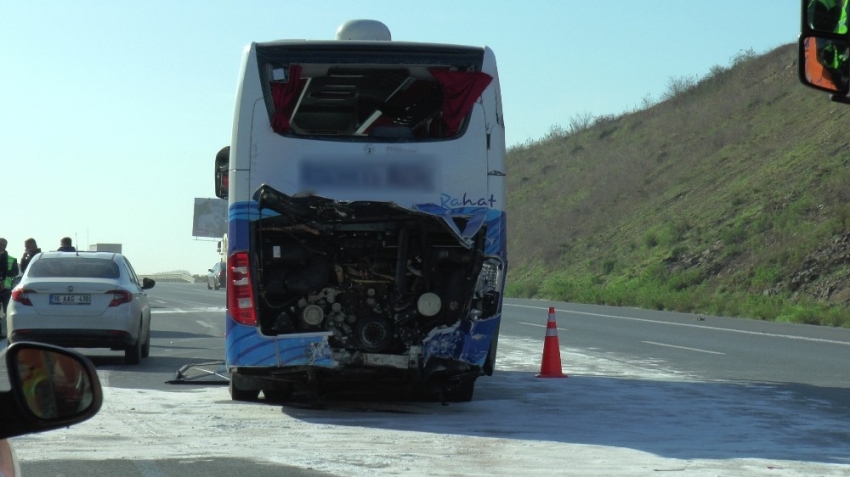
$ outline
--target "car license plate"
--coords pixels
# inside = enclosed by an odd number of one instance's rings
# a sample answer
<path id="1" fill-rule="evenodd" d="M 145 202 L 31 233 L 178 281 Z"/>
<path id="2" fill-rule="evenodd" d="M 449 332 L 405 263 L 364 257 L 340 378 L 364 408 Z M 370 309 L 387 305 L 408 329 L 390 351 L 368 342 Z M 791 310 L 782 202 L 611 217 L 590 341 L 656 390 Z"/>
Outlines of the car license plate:
<path id="1" fill-rule="evenodd" d="M 91 301 L 91 294 L 50 294 L 50 304 L 55 305 L 89 305 Z"/>

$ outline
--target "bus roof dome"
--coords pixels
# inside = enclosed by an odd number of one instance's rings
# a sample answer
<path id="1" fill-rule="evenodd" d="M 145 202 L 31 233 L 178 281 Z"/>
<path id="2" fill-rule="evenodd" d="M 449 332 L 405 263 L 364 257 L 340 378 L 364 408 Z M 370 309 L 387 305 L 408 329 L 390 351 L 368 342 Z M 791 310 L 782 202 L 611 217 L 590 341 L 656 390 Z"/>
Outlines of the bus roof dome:
<path id="1" fill-rule="evenodd" d="M 341 25 L 337 30 L 336 35 L 336 40 L 375 41 L 391 41 L 391 34 L 387 26 L 378 20 L 358 19 L 356 20 L 350 20 Z"/>

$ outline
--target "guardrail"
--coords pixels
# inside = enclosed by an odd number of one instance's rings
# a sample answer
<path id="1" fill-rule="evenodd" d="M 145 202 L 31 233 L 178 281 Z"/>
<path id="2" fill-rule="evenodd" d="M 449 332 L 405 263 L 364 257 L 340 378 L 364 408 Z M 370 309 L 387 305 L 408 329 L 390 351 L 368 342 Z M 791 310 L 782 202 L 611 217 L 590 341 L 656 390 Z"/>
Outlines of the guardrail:
<path id="1" fill-rule="evenodd" d="M 178 270 L 177 271 L 161 272 L 150 274 L 142 274 L 139 276 L 143 278 L 145 277 L 153 279 L 158 282 L 185 282 L 194 283 L 195 279 L 187 270 Z"/>

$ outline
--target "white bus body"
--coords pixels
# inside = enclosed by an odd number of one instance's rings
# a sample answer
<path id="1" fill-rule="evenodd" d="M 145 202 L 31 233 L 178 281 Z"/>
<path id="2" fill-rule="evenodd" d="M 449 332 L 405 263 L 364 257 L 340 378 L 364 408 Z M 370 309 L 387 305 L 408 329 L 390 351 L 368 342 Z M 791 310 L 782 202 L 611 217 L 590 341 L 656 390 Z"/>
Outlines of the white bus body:
<path id="1" fill-rule="evenodd" d="M 325 41 L 282 41 L 250 44 L 244 55 L 228 162 L 216 162 L 218 196 L 228 196 L 226 359 L 233 400 L 256 399 L 262 390 L 266 397 L 284 397 L 302 389 L 327 393 L 343 386 L 357 389 L 385 384 L 413 386 L 446 400 L 470 400 L 476 377 L 493 373 L 507 260 L 506 253 L 504 124 L 495 57 L 489 48 L 356 39 Z M 371 22 L 359 33 L 351 25 L 338 37 L 364 38 L 377 23 Z"/>

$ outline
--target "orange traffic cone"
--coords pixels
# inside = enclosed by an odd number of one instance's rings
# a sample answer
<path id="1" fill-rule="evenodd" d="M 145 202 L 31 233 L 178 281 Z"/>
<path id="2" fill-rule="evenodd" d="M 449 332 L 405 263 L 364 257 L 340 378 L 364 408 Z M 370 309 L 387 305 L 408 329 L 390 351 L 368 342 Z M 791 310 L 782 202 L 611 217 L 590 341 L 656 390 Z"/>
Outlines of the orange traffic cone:
<path id="1" fill-rule="evenodd" d="M 543 354 L 540 373 L 536 377 L 547 378 L 565 378 L 569 376 L 562 372 L 562 368 L 560 356 L 560 351 L 554 307 L 549 307 L 549 312 L 546 333 L 544 343 Z"/>

